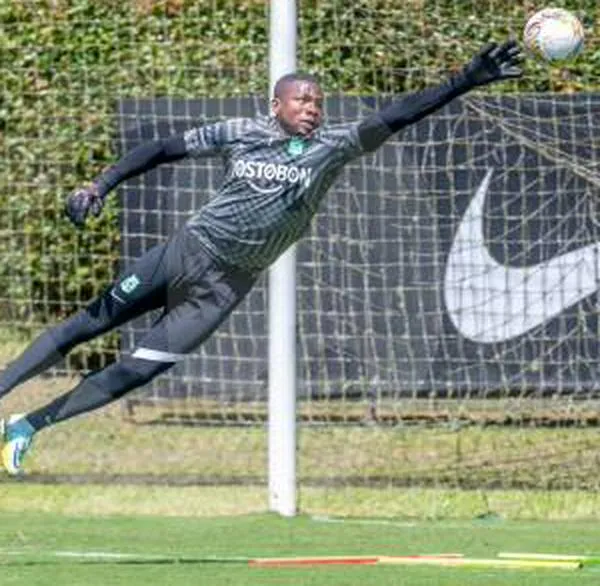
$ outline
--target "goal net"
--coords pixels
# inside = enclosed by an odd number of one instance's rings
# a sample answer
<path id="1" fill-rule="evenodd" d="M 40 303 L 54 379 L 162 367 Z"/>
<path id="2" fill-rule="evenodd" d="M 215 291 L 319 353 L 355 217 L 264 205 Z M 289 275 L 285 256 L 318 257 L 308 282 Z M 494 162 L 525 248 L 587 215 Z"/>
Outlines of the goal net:
<path id="1" fill-rule="evenodd" d="M 340 488 L 356 491 L 398 487 L 525 488 L 598 488 L 598 291 L 600 261 L 598 210 L 600 95 L 592 91 L 593 73 L 586 61 L 598 40 L 590 32 L 585 55 L 569 66 L 551 67 L 528 59 L 525 78 L 468 95 L 399 134 L 373 155 L 352 161 L 331 189 L 310 232 L 298 246 L 297 347 L 300 505 L 307 510 L 344 512 Z M 60 216 L 63 195 L 135 145 L 211 119 L 267 113 L 267 15 L 258 3 L 216 2 L 210 9 L 176 2 L 131 2 L 109 9 L 86 5 L 87 13 L 77 12 L 78 1 L 45 5 L 50 56 L 29 48 L 27 37 L 8 36 L 1 38 L 4 103 L 2 194 L 2 246 L 5 262 L 0 270 L 0 318 L 15 347 L 38 330 L 81 307 L 110 281 L 116 271 L 173 231 L 216 192 L 222 172 L 218 159 L 189 160 L 160 168 L 123 184 L 103 216 L 84 233 L 75 233 Z M 487 40 L 519 35 L 529 9 L 528 3 L 482 2 L 375 2 L 363 0 L 342 8 L 338 2 L 299 3 L 299 65 L 323 79 L 329 124 L 365 117 L 397 95 L 436 82 L 466 62 Z M 208 463 L 185 456 L 165 472 L 139 460 L 125 471 L 107 466 L 108 474 L 155 475 L 265 483 L 265 423 L 267 416 L 267 283 L 266 276 L 214 336 L 180 365 L 124 400 L 123 421 L 167 425 L 193 424 L 198 437 L 219 457 Z M 150 315 L 124 327 L 115 338 L 82 348 L 55 371 L 56 378 L 84 373 L 130 351 L 152 321 Z M 39 16 L 25 7 L 0 9 L 0 15 L 40 38 Z M 567 6 L 591 14 L 593 3 L 580 0 Z M 77 52 L 66 42 L 78 33 Z"/>
<path id="2" fill-rule="evenodd" d="M 304 425 L 318 424 L 366 426 L 496 424 L 513 426 L 595 424 L 597 417 L 597 313 L 594 308 L 600 262 L 596 215 L 598 176 L 594 128 L 600 117 L 600 96 L 477 96 L 464 99 L 408 129 L 373 156 L 352 163 L 333 188 L 309 236 L 298 247 L 298 416 Z M 228 322 L 196 353 L 128 402 L 133 412 L 141 405 L 160 405 L 163 419 L 213 422 L 260 423 L 266 420 L 267 347 L 265 282 L 261 283 Z M 145 248 L 153 212 L 167 233 L 207 198 L 219 181 L 220 169 L 211 161 L 163 169 L 153 177 L 130 182 L 124 193 L 123 220 L 123 256 L 137 256 L 136 245 Z M 253 100 L 131 101 L 122 103 L 122 135 L 129 148 L 145 131 L 156 137 L 155 121 L 181 111 L 174 124 L 190 125 L 198 116 L 211 118 L 216 107 L 227 115 L 247 115 L 256 105 Z M 327 101 L 328 118 L 333 122 L 353 120 L 380 105 L 364 99 L 340 96 Z M 152 320 L 146 317 L 126 330 L 123 343 L 130 349 Z"/>

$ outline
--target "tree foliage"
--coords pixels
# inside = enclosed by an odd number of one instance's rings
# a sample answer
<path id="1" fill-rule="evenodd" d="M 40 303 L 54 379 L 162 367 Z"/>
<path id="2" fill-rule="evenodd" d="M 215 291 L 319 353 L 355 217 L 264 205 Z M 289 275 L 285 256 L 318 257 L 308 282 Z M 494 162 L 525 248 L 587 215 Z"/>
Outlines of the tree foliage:
<path id="1" fill-rule="evenodd" d="M 261 0 L 45 0 L 0 3 L 0 67 L 2 74 L 0 101 L 0 147 L 4 156 L 0 174 L 0 255 L 0 320 L 39 324 L 52 321 L 68 313 L 100 290 L 112 278 L 118 255 L 117 203 L 113 197 L 104 216 L 92 222 L 89 231 L 75 231 L 63 217 L 65 195 L 115 160 L 115 102 L 118 97 L 266 95 L 268 84 L 268 4 Z M 519 34 L 531 7 L 529 2 L 450 0 L 352 0 L 302 0 L 299 4 L 299 65 L 321 77 L 327 91 L 355 94 L 392 94 L 417 89 L 462 66 L 480 46 L 491 40 Z M 597 90 L 600 52 L 589 24 L 590 36 L 584 55 L 567 67 L 552 68 L 529 59 L 522 81 L 496 86 L 493 91 L 547 92 L 590 91 Z M 600 10 L 593 0 L 558 3 L 581 12 L 591 24 Z"/>

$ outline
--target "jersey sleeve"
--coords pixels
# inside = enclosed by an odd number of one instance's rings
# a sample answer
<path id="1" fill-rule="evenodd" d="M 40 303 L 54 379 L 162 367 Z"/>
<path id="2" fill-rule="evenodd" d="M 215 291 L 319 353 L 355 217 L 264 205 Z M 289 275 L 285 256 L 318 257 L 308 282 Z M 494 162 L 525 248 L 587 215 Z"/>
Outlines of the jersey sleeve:
<path id="1" fill-rule="evenodd" d="M 190 129 L 184 133 L 184 138 L 188 155 L 195 157 L 200 157 L 218 154 L 225 150 L 230 143 L 247 131 L 250 120 L 243 118 L 235 118 L 226 120 L 204 124 Z"/>
<path id="2" fill-rule="evenodd" d="M 347 124 L 330 127 L 327 132 L 329 138 L 335 141 L 337 145 L 345 154 L 348 160 L 371 152 L 375 150 L 385 142 L 392 134 L 389 128 L 378 118 L 368 118 Z"/>
<path id="3" fill-rule="evenodd" d="M 362 153 L 369 153 L 374 151 L 385 143 L 394 133 L 380 116 L 373 115 L 364 119 L 357 124 L 356 131 L 360 145 L 362 149 Z"/>

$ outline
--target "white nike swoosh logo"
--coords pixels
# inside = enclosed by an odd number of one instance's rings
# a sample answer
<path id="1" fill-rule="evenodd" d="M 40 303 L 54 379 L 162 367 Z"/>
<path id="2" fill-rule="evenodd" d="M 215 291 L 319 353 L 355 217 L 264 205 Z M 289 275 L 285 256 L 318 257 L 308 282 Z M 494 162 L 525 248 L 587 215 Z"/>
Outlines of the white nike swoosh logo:
<path id="1" fill-rule="evenodd" d="M 489 169 L 460 223 L 450 251 L 446 268 L 444 287 L 444 295 L 447 312 L 455 327 L 463 336 L 477 342 L 486 343 L 501 342 L 521 335 L 557 316 L 566 309 L 594 293 L 600 288 L 600 243 L 592 244 L 558 256 L 536 265 L 520 268 L 508 267 L 498 263 L 489 253 L 484 240 L 483 223 L 484 205 L 493 170 Z"/>

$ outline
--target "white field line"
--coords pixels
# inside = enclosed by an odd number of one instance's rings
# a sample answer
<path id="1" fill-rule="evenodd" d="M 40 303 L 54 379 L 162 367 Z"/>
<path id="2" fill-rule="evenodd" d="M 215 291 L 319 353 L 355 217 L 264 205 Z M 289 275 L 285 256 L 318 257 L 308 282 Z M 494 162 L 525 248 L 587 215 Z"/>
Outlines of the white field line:
<path id="1" fill-rule="evenodd" d="M 0 556 L 22 556 L 33 555 L 70 558 L 84 558 L 107 559 L 147 559 L 162 558 L 167 556 L 151 554 L 144 554 L 116 552 L 90 551 L 82 551 L 60 550 L 53 551 L 23 548 L 24 549 L 4 549 L 0 548 Z"/>
<path id="2" fill-rule="evenodd" d="M 324 516 L 312 516 L 310 520 L 320 523 L 354 524 L 365 525 L 384 525 L 400 527 L 416 527 L 418 523 L 410 522 L 404 522 L 381 519 L 348 519 Z"/>
<path id="3" fill-rule="evenodd" d="M 124 552 L 92 551 L 62 550 L 43 550 L 30 548 L 16 549 L 6 549 L 0 548 L 0 558 L 3 556 L 30 556 L 83 559 L 100 560 L 145 560 L 152 561 L 171 560 L 176 563 L 179 560 L 193 560 L 211 562 L 245 562 L 249 559 L 245 557 L 225 556 L 212 556 L 208 555 L 196 556 L 188 554 L 184 555 L 170 553 L 168 554 L 155 554 Z"/>
<path id="4" fill-rule="evenodd" d="M 544 521 L 514 520 L 506 520 L 501 518 L 488 520 L 484 519 L 462 520 L 433 520 L 417 521 L 413 522 L 409 521 L 397 521 L 390 519 L 360 519 L 314 515 L 311 520 L 318 523 L 347 524 L 352 524 L 382 526 L 386 526 L 402 528 L 430 528 L 438 525 L 441 529 L 471 529 L 480 527 L 489 530 L 495 529 L 524 530 L 537 530 L 544 525 Z"/>

